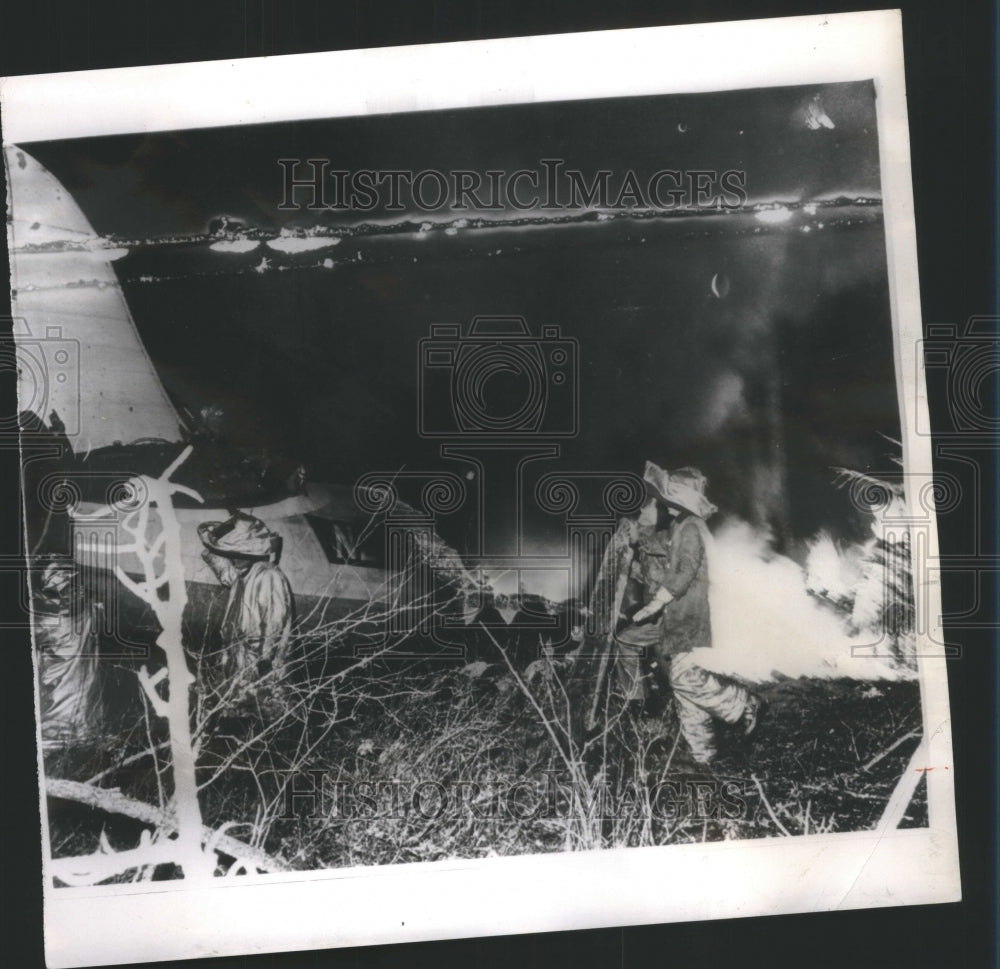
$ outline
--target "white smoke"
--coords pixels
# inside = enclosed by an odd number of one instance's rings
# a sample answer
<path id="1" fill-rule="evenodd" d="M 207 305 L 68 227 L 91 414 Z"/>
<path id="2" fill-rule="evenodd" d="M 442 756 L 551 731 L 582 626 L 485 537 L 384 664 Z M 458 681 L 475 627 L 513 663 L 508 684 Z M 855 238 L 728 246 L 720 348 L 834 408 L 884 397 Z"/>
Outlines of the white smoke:
<path id="1" fill-rule="evenodd" d="M 732 371 L 728 371 L 715 376 L 710 390 L 706 397 L 708 402 L 699 416 L 699 431 L 706 436 L 718 433 L 731 419 L 747 416 L 747 407 L 745 397 L 745 381 L 740 375 Z"/>
<path id="2" fill-rule="evenodd" d="M 776 676 L 884 680 L 913 678 L 914 673 L 898 667 L 889 656 L 872 656 L 870 646 L 876 637 L 866 633 L 850 634 L 847 616 L 809 593 L 807 572 L 795 562 L 770 550 L 768 538 L 744 522 L 730 521 L 719 528 L 709 554 L 712 647 L 693 651 L 698 664 L 715 672 L 737 676 L 751 682 L 764 682 Z M 828 538 L 821 541 L 814 565 L 822 564 L 829 574 L 832 554 L 841 559 L 827 581 L 827 592 L 849 589 L 855 555 L 841 555 Z"/>

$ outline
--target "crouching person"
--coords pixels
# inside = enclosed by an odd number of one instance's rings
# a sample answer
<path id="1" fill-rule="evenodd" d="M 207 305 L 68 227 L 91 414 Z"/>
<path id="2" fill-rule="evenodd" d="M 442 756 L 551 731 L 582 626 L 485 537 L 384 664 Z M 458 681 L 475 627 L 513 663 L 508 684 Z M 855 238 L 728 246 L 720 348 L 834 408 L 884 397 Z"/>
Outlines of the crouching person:
<path id="1" fill-rule="evenodd" d="M 287 673 L 287 664 L 293 616 L 293 600 L 289 581 L 278 565 L 282 540 L 257 518 L 237 511 L 227 521 L 202 523 L 199 527 L 199 536 L 205 547 L 203 558 L 228 592 L 222 624 L 222 668 L 224 675 L 237 683 L 237 695 L 261 695 L 263 683 L 272 688 L 264 692 L 273 695 L 279 691 Z"/>

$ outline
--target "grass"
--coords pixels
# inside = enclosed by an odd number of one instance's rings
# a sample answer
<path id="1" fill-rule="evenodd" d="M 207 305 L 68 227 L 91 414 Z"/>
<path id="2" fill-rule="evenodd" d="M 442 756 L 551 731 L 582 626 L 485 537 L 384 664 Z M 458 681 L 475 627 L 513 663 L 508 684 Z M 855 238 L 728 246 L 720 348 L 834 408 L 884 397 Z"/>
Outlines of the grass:
<path id="1" fill-rule="evenodd" d="M 670 703 L 660 717 L 637 717 L 612 705 L 603 730 L 586 736 L 574 716 L 591 684 L 563 662 L 540 661 L 525 671 L 514 670 L 497 651 L 496 663 L 394 657 L 389 651 L 359 659 L 353 648 L 374 618 L 369 611 L 344 615 L 300 635 L 293 684 L 278 694 L 238 698 L 227 684 L 213 680 L 214 650 L 211 636 L 192 637 L 191 664 L 200 674 L 195 716 L 200 796 L 204 822 L 303 869 L 339 867 L 865 830 L 873 828 L 919 739 L 919 691 L 915 681 L 783 680 L 755 688 L 768 700 L 768 713 L 750 744 L 731 728 L 720 727 L 720 759 L 709 773 L 690 762 Z M 162 805 L 169 797 L 169 764 L 164 762 L 166 733 L 162 725 L 146 715 L 129 661 L 117 660 L 106 671 L 106 742 L 47 753 L 46 773 L 115 788 L 140 801 Z M 115 848 L 135 846 L 139 824 L 65 802 L 50 802 L 50 828 L 55 857 L 95 851 L 102 831 Z M 927 825 L 923 784 L 904 822 L 908 826 Z M 142 876 L 162 878 L 176 874 L 168 869 Z"/>

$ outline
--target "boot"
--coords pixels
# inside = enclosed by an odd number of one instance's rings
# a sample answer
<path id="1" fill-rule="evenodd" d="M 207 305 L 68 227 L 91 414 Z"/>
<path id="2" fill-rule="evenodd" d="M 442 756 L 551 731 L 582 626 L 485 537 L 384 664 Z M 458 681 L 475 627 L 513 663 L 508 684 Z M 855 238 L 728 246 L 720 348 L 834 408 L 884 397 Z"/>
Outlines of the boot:
<path id="1" fill-rule="evenodd" d="M 744 736 L 748 738 L 752 736 L 757 729 L 767 709 L 767 702 L 761 697 L 752 693 L 743 714 L 741 720 Z"/>

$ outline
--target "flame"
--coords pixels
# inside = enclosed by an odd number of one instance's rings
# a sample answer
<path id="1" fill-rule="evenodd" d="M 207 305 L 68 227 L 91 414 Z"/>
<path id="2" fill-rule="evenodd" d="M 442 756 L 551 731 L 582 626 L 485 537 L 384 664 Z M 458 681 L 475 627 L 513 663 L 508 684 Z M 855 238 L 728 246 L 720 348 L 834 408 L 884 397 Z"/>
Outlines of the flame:
<path id="1" fill-rule="evenodd" d="M 778 676 L 883 680 L 910 678 L 913 673 L 899 668 L 889 655 L 873 655 L 872 644 L 879 638 L 867 632 L 851 632 L 848 615 L 809 593 L 809 582 L 816 582 L 822 568 L 828 593 L 836 591 L 850 598 L 853 593 L 850 583 L 860 581 L 860 572 L 853 571 L 862 557 L 860 547 L 841 553 L 828 536 L 816 538 L 810 560 L 812 574 L 792 560 L 770 551 L 769 536 L 740 521 L 728 521 L 717 531 L 710 554 L 710 595 L 713 647 L 694 650 L 694 658 L 703 668 L 760 683 Z"/>

